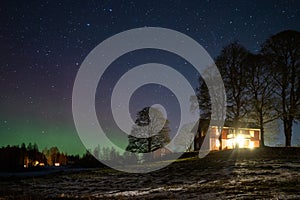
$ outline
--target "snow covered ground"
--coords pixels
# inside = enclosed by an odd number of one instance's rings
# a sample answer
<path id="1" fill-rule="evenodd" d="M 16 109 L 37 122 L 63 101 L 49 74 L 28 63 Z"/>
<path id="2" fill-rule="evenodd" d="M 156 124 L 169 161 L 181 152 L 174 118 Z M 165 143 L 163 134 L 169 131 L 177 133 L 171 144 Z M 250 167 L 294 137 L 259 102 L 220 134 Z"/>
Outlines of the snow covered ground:
<path id="1" fill-rule="evenodd" d="M 264 199 L 300 199 L 300 160 L 298 156 L 285 156 L 285 151 L 281 155 L 270 158 L 257 155 L 248 156 L 247 152 L 240 153 L 229 151 L 227 152 L 215 153 L 203 159 L 189 159 L 182 162 L 177 162 L 161 170 L 145 174 L 131 174 L 108 169 L 102 169 L 83 171 L 75 171 L 71 173 L 57 173 L 34 177 L 1 177 L 0 186 L 0 199 L 5 198 L 62 198 L 111 199 Z"/>
<path id="2" fill-rule="evenodd" d="M 45 169 L 38 171 L 20 172 L 16 173 L 10 172 L 0 172 L 0 178 L 4 178 L 17 177 L 21 178 L 28 177 L 34 177 L 43 176 L 51 174 L 62 173 L 68 173 L 84 171 L 91 170 L 89 169 L 83 168 L 79 168 L 61 167 L 45 167 Z"/>

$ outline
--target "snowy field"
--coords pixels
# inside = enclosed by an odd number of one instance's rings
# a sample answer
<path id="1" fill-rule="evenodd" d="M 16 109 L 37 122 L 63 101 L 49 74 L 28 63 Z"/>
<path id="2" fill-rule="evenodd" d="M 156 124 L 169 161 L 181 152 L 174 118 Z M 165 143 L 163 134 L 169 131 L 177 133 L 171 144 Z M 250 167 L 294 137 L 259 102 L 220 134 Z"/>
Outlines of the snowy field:
<path id="1" fill-rule="evenodd" d="M 291 148 L 287 150 L 279 149 L 265 151 L 263 150 L 241 150 L 220 152 L 212 153 L 203 159 L 192 158 L 177 162 L 161 170 L 145 174 L 132 174 L 120 172 L 109 169 L 93 169 L 82 171 L 67 171 L 35 176 L 2 176 L 0 183 L 0 199 L 41 199 L 48 198 L 52 199 L 63 198 L 104 199 L 213 199 L 300 199 L 300 164 L 299 149 L 295 150 Z"/>

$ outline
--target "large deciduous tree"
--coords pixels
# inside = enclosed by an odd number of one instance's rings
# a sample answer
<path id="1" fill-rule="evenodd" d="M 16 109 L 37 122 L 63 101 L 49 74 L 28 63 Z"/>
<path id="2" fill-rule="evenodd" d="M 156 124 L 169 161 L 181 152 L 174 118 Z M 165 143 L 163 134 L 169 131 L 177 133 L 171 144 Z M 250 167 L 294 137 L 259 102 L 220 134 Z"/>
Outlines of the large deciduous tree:
<path id="1" fill-rule="evenodd" d="M 272 68 L 272 78 L 275 82 L 274 92 L 276 95 L 279 103 L 276 107 L 276 111 L 280 116 L 283 122 L 285 138 L 286 139 L 285 146 L 291 146 L 292 130 L 293 124 L 296 119 L 299 119 L 300 95 L 300 33 L 296 31 L 288 30 L 279 33 L 270 37 L 262 46 L 262 52 L 268 65 Z"/>
<path id="2" fill-rule="evenodd" d="M 274 86 L 274 82 L 272 78 L 272 74 L 270 69 L 264 62 L 264 58 L 261 54 L 256 55 L 250 54 L 247 59 L 246 65 L 247 87 L 249 94 L 250 98 L 249 100 L 250 110 L 248 114 L 247 118 L 254 120 L 260 128 L 261 135 L 260 146 L 265 146 L 264 139 L 264 135 L 265 131 L 264 126 L 268 123 L 273 121 L 279 117 L 274 111 L 275 104 L 274 99 L 273 90 Z"/>
<path id="3" fill-rule="evenodd" d="M 246 64 L 246 60 L 249 54 L 248 50 L 241 45 L 235 42 L 228 45 L 228 46 L 224 47 L 220 55 L 216 58 L 216 63 L 221 73 L 224 83 L 226 89 L 227 99 L 227 119 L 232 120 L 236 126 L 238 126 L 238 122 L 242 120 L 247 114 L 248 110 L 249 95 L 247 89 L 247 83 L 246 68 L 245 70 Z"/>

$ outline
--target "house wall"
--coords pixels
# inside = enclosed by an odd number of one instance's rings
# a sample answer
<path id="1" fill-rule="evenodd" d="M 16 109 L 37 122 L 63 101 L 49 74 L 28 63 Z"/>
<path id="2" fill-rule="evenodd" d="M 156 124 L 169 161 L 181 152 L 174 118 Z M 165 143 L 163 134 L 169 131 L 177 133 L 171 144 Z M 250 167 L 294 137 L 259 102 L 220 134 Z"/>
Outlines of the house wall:
<path id="1" fill-rule="evenodd" d="M 260 131 L 256 129 L 246 128 L 241 128 L 237 130 L 237 134 L 235 135 L 242 134 L 247 137 L 244 140 L 244 147 L 247 148 L 254 147 L 259 147 L 260 145 Z M 230 149 L 234 148 L 235 144 L 235 140 L 229 137 L 230 132 L 234 132 L 233 128 L 224 128 L 222 132 L 222 149 Z"/>
<path id="2" fill-rule="evenodd" d="M 210 144 L 210 150 L 219 150 L 221 146 L 221 149 L 230 149 L 235 148 L 235 144 L 234 135 L 235 129 L 231 127 L 223 127 L 221 134 L 221 136 L 218 135 L 217 127 L 211 127 Z M 258 129 L 246 128 L 239 128 L 236 135 L 241 134 L 245 135 L 248 137 L 244 139 L 244 146 L 245 148 L 254 147 L 259 147 L 260 145 L 260 130 Z M 204 137 L 203 131 L 202 131 L 196 135 L 194 142 L 194 148 L 195 150 L 199 150 L 202 144 Z M 220 143 L 219 138 L 220 136 L 221 141 Z"/>

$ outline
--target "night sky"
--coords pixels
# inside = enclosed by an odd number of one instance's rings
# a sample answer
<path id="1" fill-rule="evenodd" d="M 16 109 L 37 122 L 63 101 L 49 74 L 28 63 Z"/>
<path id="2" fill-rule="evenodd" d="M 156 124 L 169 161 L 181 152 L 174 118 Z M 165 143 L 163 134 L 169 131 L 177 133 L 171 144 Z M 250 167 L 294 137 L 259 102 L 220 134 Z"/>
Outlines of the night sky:
<path id="1" fill-rule="evenodd" d="M 72 154 L 78 153 L 82 154 L 85 150 L 76 132 L 72 116 L 72 89 L 76 74 L 83 60 L 94 47 L 107 38 L 115 34 L 129 29 L 141 27 L 162 27 L 177 30 L 191 37 L 201 44 L 214 59 L 218 55 L 223 47 L 233 41 L 238 41 L 254 53 L 258 52 L 262 43 L 270 36 L 284 30 L 291 29 L 300 31 L 300 1 L 178 1 L 124 1 L 47 1 L 42 2 L 30 1 L 1 1 L 0 6 L 0 146 L 13 145 L 32 142 L 36 142 L 42 150 L 46 146 L 57 146 L 62 151 Z M 185 66 L 180 69 L 190 81 L 193 86 L 197 87 L 197 74 L 193 73 L 188 63 L 183 59 L 178 58 L 165 52 L 153 51 L 137 51 L 124 56 L 117 60 L 106 74 L 108 80 L 116 80 L 122 73 L 138 64 L 149 61 L 155 61 L 167 64 L 174 67 Z M 144 87 L 137 91 L 134 98 L 143 98 L 143 93 L 153 90 L 155 99 L 166 103 L 168 98 L 173 99 L 173 95 L 167 90 L 158 86 Z M 105 98 L 105 93 L 97 93 L 96 104 L 99 119 L 107 112 L 102 104 Z M 107 81 L 100 87 L 104 90 L 112 90 L 112 81 Z M 131 107 L 133 113 L 144 106 L 137 103 Z M 176 113 L 176 108 L 169 108 Z M 172 129 L 177 127 L 173 124 Z"/>

